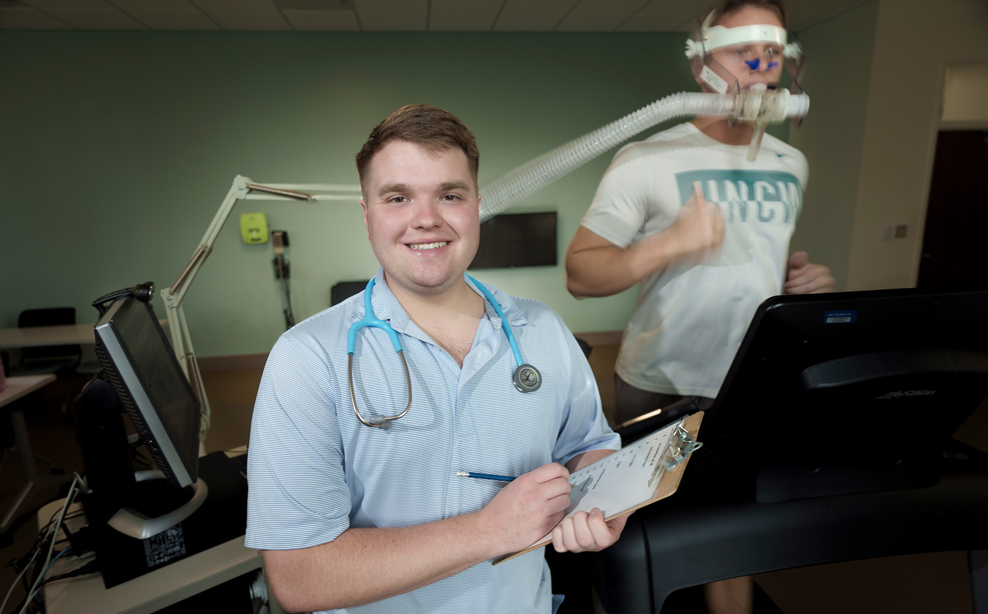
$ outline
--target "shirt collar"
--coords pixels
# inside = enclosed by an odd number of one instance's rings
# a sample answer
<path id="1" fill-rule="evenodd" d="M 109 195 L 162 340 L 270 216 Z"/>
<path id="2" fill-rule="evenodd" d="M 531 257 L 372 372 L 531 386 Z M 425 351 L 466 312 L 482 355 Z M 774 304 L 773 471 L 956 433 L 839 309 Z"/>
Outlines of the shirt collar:
<path id="1" fill-rule="evenodd" d="M 375 282 L 372 292 L 371 302 L 374 315 L 379 319 L 390 323 L 391 327 L 397 332 L 404 332 L 410 320 L 408 315 L 390 289 L 386 281 L 383 269 L 380 266 L 374 278 Z M 350 317 L 352 322 L 356 322 L 366 316 L 363 298 L 354 304 Z"/>
<path id="2" fill-rule="evenodd" d="M 384 275 L 383 267 L 379 267 L 375 277 L 375 283 L 372 295 L 372 307 L 377 318 L 388 322 L 396 332 L 407 332 L 410 319 L 407 313 L 389 288 Z M 523 326 L 528 323 L 526 318 L 512 298 L 500 289 L 488 284 L 484 284 L 498 302 L 510 326 Z M 492 322 L 497 326 L 501 325 L 500 318 L 491 304 L 473 284 L 470 280 L 466 279 L 468 286 L 484 299 L 486 313 Z M 357 301 L 351 313 L 351 321 L 356 322 L 365 316 L 364 301 Z"/>
<path id="3" fill-rule="evenodd" d="M 523 326 L 527 324 L 527 320 L 512 298 L 500 289 L 488 284 L 484 284 L 498 302 L 504 315 L 510 326 Z M 485 309 L 488 316 L 494 323 L 500 325 L 500 319 L 495 309 L 490 303 L 468 278 L 466 282 L 471 288 L 485 299 Z"/>

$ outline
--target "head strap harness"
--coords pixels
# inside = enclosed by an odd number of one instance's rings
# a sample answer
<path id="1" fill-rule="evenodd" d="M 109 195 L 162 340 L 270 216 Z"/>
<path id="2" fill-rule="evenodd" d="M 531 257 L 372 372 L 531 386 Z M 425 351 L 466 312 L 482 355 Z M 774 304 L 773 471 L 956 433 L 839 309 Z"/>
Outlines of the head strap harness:
<path id="1" fill-rule="evenodd" d="M 701 41 L 689 39 L 686 45 L 686 58 L 702 57 L 706 53 L 718 48 L 749 43 L 763 43 L 777 45 L 783 48 L 784 57 L 792 59 L 799 57 L 803 51 L 798 42 L 787 43 L 787 31 L 782 27 L 771 25 L 751 25 L 728 28 L 721 26 L 709 26 L 714 13 L 710 13 L 705 20 L 701 30 Z"/>

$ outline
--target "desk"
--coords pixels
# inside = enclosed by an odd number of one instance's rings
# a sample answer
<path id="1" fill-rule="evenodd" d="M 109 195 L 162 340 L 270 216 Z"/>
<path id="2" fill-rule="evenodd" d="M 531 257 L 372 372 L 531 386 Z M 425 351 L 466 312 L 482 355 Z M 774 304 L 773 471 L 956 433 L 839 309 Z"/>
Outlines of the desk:
<path id="1" fill-rule="evenodd" d="M 44 598 L 48 612 L 52 614 L 80 612 L 80 604 L 88 604 L 89 611 L 98 611 L 102 614 L 141 614 L 154 612 L 263 566 L 260 551 L 246 548 L 242 536 L 108 589 L 104 588 L 103 579 L 98 573 L 49 583 L 44 586 Z M 39 528 L 46 525 L 50 517 L 60 509 L 63 500 L 49 503 L 38 512 Z M 75 564 L 59 562 L 53 569 L 57 571 L 64 565 L 66 570 L 80 566 L 92 559 L 91 554 Z M 82 516 L 66 521 L 71 531 L 85 524 Z M 69 507 L 69 512 L 81 509 L 80 504 L 76 503 Z"/>
<path id="2" fill-rule="evenodd" d="M 6 388 L 0 394 L 0 408 L 39 389 L 54 381 L 57 377 L 53 374 L 44 374 L 42 375 L 30 376 L 10 377 L 6 379 Z M 23 416 L 21 420 L 23 423 Z"/>
<path id="3" fill-rule="evenodd" d="M 23 413 L 20 409 L 15 409 L 10 415 L 16 444 L 20 458 L 25 481 L 11 504 L 0 519 L 0 534 L 8 531 L 16 518 L 28 508 L 34 497 L 46 488 L 59 486 L 71 479 L 68 475 L 46 476 L 39 476 L 35 465 L 33 452 L 31 448 Z M 0 408 L 31 393 L 56 380 L 54 373 L 41 375 L 12 377 L 6 380 L 6 387 L 0 394 Z"/>
<path id="4" fill-rule="evenodd" d="M 91 345 L 95 343 L 94 324 L 81 324 L 31 327 L 0 329 L 0 349 L 9 348 L 50 346 L 79 344 L 80 345 Z"/>
<path id="5" fill-rule="evenodd" d="M 0 329 L 0 349 L 27 347 L 36 347 L 79 344 L 80 345 L 91 345 L 95 343 L 94 323 L 81 324 L 31 327 Z M 168 320 L 159 318 L 158 323 L 163 327 L 168 326 Z"/>

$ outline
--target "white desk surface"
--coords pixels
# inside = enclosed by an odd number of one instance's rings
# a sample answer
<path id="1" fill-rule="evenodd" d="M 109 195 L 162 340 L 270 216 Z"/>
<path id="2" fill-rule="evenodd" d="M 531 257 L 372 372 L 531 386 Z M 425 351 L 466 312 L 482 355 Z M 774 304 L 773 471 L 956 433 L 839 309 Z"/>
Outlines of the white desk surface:
<path id="1" fill-rule="evenodd" d="M 20 376 L 10 377 L 6 379 L 6 387 L 0 394 L 0 408 L 54 381 L 57 377 L 53 374 L 42 374 L 44 375 L 24 376 Z"/>
<path id="2" fill-rule="evenodd" d="M 0 348 L 32 347 L 77 344 L 83 345 L 87 344 L 91 345 L 95 343 L 94 323 L 84 324 L 31 327 L 0 329 Z"/>
<path id="3" fill-rule="evenodd" d="M 245 537 L 241 536 L 209 549 L 175 562 L 109 589 L 104 588 L 102 576 L 98 573 L 49 583 L 44 586 L 44 598 L 48 614 L 73 613 L 84 611 L 99 612 L 103 614 L 149 614 L 263 566 L 263 560 L 260 551 L 246 548 L 243 544 Z M 57 562 L 49 573 L 54 575 L 81 566 L 91 560 L 93 555 L 89 555 L 63 563 L 67 556 Z M 38 513 L 39 528 L 47 523 L 50 517 L 59 510 L 64 500 L 59 500 L 44 506 Z M 73 531 L 82 524 L 82 517 L 66 522 Z M 67 513 L 81 508 L 80 504 L 74 503 Z"/>

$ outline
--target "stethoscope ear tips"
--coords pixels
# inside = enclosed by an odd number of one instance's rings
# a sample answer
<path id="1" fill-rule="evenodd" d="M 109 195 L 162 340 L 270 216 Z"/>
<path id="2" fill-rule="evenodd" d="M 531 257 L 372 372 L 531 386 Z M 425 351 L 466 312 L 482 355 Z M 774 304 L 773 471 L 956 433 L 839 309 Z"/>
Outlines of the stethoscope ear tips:
<path id="1" fill-rule="evenodd" d="M 540 373 L 534 366 L 527 364 L 522 364 L 515 371 L 513 377 L 513 383 L 517 390 L 523 393 L 533 392 L 539 389 L 542 383 L 542 378 Z"/>

